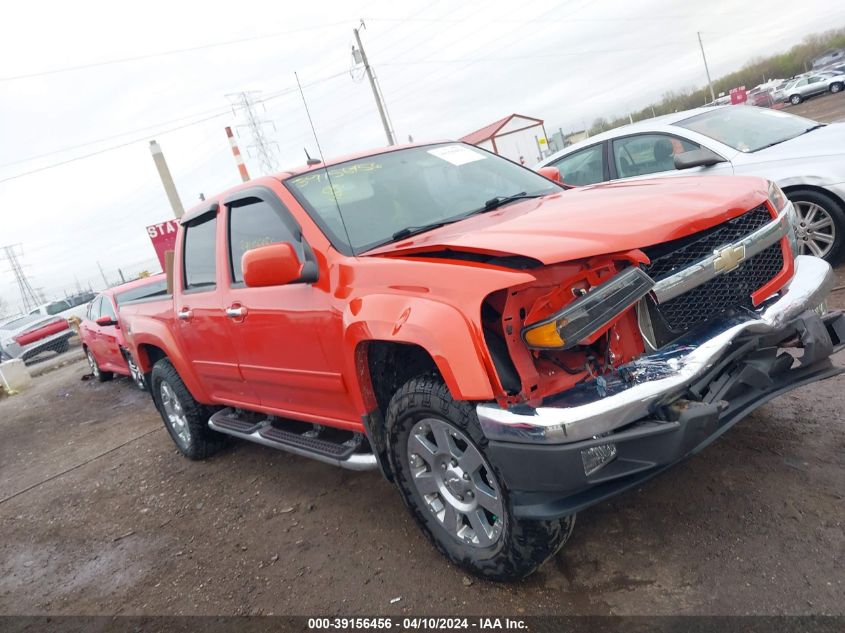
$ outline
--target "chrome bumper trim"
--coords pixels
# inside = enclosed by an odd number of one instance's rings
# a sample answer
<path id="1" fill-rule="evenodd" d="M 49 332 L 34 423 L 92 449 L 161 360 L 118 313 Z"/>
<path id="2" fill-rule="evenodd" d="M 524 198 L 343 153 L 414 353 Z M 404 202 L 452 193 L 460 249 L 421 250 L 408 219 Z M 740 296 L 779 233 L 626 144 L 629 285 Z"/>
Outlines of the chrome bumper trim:
<path id="1" fill-rule="evenodd" d="M 728 273 L 743 261 L 748 260 L 779 241 L 789 233 L 791 217 L 793 213 L 791 201 L 781 211 L 777 218 L 738 241 L 724 246 L 709 256 L 685 268 L 681 271 L 656 283 L 653 290 L 658 303 L 663 303 L 681 295 L 696 287 L 701 285 L 722 274 Z M 735 249 L 742 252 L 743 256 L 733 267 L 728 266 L 719 271 L 718 267 L 722 261 L 721 251 Z"/>
<path id="2" fill-rule="evenodd" d="M 487 439 L 513 442 L 558 444 L 580 441 L 606 433 L 650 414 L 655 403 L 678 397 L 685 388 L 718 362 L 734 339 L 745 332 L 763 334 L 781 329 L 805 311 L 820 305 L 835 283 L 834 273 L 828 263 L 816 257 L 798 256 L 795 261 L 795 274 L 781 296 L 755 312 L 722 323 L 719 332 L 710 331 L 696 339 L 683 340 L 651 354 L 644 355 L 621 368 L 612 376 L 628 375 L 628 380 L 611 377 L 607 383 L 606 396 L 599 395 L 593 383 L 582 385 L 550 399 L 555 404 L 531 408 L 524 405 L 505 410 L 494 403 L 478 404 L 476 410 L 481 427 Z"/>

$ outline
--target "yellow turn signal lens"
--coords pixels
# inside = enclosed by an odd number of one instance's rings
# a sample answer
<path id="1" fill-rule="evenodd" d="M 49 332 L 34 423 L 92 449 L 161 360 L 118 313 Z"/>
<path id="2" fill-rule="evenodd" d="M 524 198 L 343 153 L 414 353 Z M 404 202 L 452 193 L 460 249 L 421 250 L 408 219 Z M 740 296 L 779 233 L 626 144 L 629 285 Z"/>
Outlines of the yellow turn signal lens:
<path id="1" fill-rule="evenodd" d="M 529 346 L 539 348 L 556 348 L 563 347 L 565 341 L 559 334 L 556 320 L 552 321 L 536 327 L 524 330 L 524 340 Z"/>

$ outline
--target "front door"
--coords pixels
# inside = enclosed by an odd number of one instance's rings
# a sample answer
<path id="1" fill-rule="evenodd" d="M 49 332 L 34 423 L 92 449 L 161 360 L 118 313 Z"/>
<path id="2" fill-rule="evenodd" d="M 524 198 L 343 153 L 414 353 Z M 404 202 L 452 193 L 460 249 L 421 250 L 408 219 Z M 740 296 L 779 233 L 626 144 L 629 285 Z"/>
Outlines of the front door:
<path id="1" fill-rule="evenodd" d="M 126 366 L 121 354 L 118 339 L 118 334 L 117 329 L 119 326 L 115 323 L 114 325 L 102 326 L 94 324 L 98 332 L 98 342 L 100 357 L 100 362 L 108 366 L 109 369 L 115 369 L 120 372 L 124 370 Z M 118 320 L 110 298 L 103 294 L 100 310 L 100 316 L 107 316 L 114 321 Z"/>
<path id="2" fill-rule="evenodd" d="M 235 406 L 255 404 L 257 400 L 254 393 L 243 380 L 237 365 L 237 353 L 229 332 L 228 320 L 224 308 L 217 267 L 219 243 L 218 238 L 218 216 L 216 208 L 190 221 L 185 228 L 181 254 L 182 262 L 181 276 L 182 291 L 175 294 L 176 328 L 183 352 L 187 355 L 201 383 L 214 401 Z"/>
<path id="3" fill-rule="evenodd" d="M 276 414 L 315 422 L 330 421 L 337 423 L 360 424 L 343 381 L 340 366 L 329 361 L 322 345 L 342 341 L 341 315 L 331 309 L 326 284 L 296 283 L 276 287 L 246 288 L 243 282 L 241 259 L 246 250 L 271 243 L 287 242 L 293 245 L 302 262 L 312 257 L 296 221 L 278 197 L 268 189 L 256 188 L 249 197 L 229 202 L 226 210 L 228 221 L 227 257 L 229 282 L 226 291 L 229 325 L 237 350 L 242 375 L 258 395 L 263 409 Z"/>

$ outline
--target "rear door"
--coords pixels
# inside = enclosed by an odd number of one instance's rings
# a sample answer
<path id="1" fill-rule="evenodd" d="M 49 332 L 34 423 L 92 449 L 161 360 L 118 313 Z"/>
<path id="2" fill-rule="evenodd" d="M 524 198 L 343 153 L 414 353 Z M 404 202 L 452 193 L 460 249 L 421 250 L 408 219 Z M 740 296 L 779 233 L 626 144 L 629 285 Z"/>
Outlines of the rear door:
<path id="1" fill-rule="evenodd" d="M 237 406 L 250 406 L 258 400 L 244 381 L 237 366 L 237 353 L 229 331 L 229 323 L 225 313 L 217 263 L 222 237 L 218 235 L 218 209 L 216 203 L 209 210 L 186 223 L 182 238 L 180 270 L 177 280 L 182 289 L 174 293 L 174 305 L 176 312 L 176 329 L 183 351 L 187 356 L 202 384 L 215 402 Z"/>
<path id="2" fill-rule="evenodd" d="M 104 360 L 104 356 L 101 350 L 99 332 L 100 326 L 96 323 L 96 319 L 99 318 L 101 309 L 102 295 L 95 298 L 91 304 L 88 313 L 88 320 L 84 321 L 82 327 L 84 327 L 86 332 L 83 338 L 85 343 L 92 353 L 99 364 Z"/>
<path id="3" fill-rule="evenodd" d="M 102 355 L 97 359 L 103 366 L 108 365 L 108 369 L 114 369 L 123 374 L 127 369 L 120 350 L 119 343 L 118 324 L 105 326 L 96 326 L 98 329 L 98 345 Z M 117 316 L 110 297 L 104 295 L 101 297 L 100 310 L 100 316 L 106 316 L 116 322 Z"/>
<path id="4" fill-rule="evenodd" d="M 296 282 L 282 286 L 247 288 L 243 281 L 241 259 L 246 250 L 271 243 L 287 242 L 293 246 L 302 262 L 311 261 L 316 266 L 312 250 L 303 237 L 300 227 L 286 206 L 270 189 L 255 187 L 245 192 L 243 197 L 226 202 L 228 245 L 226 254 L 228 283 L 226 291 L 230 330 L 237 349 L 242 376 L 257 392 L 262 408 L 278 415 L 319 422 L 327 420 L 336 422 L 358 424 L 355 411 L 341 375 L 341 367 L 335 366 L 324 351 L 324 345 L 339 344 L 342 338 L 341 314 L 331 307 L 327 281 L 318 284 Z"/>

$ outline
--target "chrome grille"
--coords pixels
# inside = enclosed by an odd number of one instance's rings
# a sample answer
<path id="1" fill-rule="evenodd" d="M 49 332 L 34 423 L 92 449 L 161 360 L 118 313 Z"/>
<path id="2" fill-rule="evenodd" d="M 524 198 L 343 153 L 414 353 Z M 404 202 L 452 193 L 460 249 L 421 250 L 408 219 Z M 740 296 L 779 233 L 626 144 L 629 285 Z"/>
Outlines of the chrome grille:
<path id="1" fill-rule="evenodd" d="M 679 296 L 658 305 L 649 300 L 647 304 L 656 346 L 661 347 L 696 326 L 735 309 L 753 307 L 750 295 L 764 285 L 781 271 L 784 264 L 780 241 L 742 263 L 733 271 L 717 276 Z M 766 206 L 762 205 L 740 216 L 706 231 L 678 240 L 643 249 L 652 261 L 644 269 L 657 282 L 712 254 L 714 250 L 743 238 L 773 220 Z"/>

